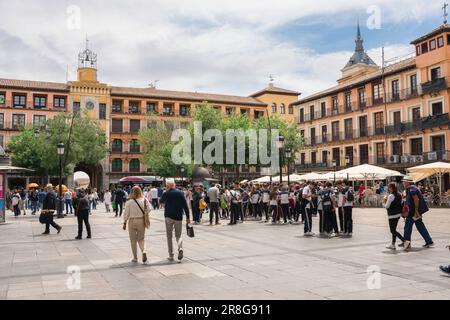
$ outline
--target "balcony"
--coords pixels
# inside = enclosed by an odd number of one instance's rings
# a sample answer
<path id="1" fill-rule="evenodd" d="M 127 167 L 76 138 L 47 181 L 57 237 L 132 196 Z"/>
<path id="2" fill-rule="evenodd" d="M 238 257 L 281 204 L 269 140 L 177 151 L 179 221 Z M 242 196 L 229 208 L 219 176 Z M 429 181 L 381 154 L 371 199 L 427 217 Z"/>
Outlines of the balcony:
<path id="1" fill-rule="evenodd" d="M 448 85 L 447 86 L 447 81 L 445 77 L 443 77 L 424 83 L 421 85 L 423 94 L 428 94 L 437 92 L 447 89 Z"/>

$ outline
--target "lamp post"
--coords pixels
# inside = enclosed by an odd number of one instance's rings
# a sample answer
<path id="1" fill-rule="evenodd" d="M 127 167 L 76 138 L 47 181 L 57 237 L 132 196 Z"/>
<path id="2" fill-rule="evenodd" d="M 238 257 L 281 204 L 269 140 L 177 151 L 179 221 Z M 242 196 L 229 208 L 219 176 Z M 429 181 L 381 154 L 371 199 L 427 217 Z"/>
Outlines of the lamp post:
<path id="1" fill-rule="evenodd" d="M 182 186 L 184 186 L 184 175 L 185 169 L 183 165 L 180 169 L 181 174 Z"/>
<path id="2" fill-rule="evenodd" d="M 346 163 L 346 167 L 347 169 L 350 163 L 350 157 L 347 156 L 345 159 Z M 347 180 L 349 180 L 349 175 L 347 172 Z"/>
<path id="3" fill-rule="evenodd" d="M 287 174 L 288 186 L 290 186 L 290 161 L 292 154 L 292 150 L 291 148 L 287 148 L 283 151 L 285 151 L 285 156 L 287 160 Z"/>
<path id="4" fill-rule="evenodd" d="M 65 151 L 65 147 L 63 143 L 58 143 L 57 148 L 57 153 L 59 157 L 59 163 L 60 167 L 59 174 L 59 184 L 58 191 L 57 212 L 57 218 L 64 218 L 62 207 L 62 178 L 63 172 L 62 163 L 62 159 L 64 155 Z"/>
<path id="5" fill-rule="evenodd" d="M 280 186 L 282 183 L 282 176 L 283 172 L 282 171 L 283 165 L 282 156 L 282 152 L 284 145 L 284 136 L 280 135 L 279 134 L 278 141 L 279 157 L 280 175 Z"/>
<path id="6" fill-rule="evenodd" d="M 336 168 L 337 162 L 336 160 L 332 160 L 332 165 L 334 169 L 334 186 L 336 183 Z"/>

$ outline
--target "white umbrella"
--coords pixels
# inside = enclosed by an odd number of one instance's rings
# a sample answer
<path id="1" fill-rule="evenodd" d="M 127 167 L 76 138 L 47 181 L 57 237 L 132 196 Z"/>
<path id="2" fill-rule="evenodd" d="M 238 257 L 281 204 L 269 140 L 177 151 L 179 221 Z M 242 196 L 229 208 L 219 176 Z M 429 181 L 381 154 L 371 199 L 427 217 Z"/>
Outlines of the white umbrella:
<path id="1" fill-rule="evenodd" d="M 387 177 L 400 176 L 404 176 L 400 172 L 372 165 L 366 164 L 361 165 L 345 169 L 337 172 L 341 175 L 347 176 L 351 179 L 365 179 L 370 178 L 374 180 L 377 179 L 386 179 Z"/>
<path id="2" fill-rule="evenodd" d="M 312 172 L 310 173 L 299 176 L 297 181 L 317 181 L 326 180 L 323 176 L 325 175 L 321 174 L 320 174 Z"/>
<path id="3" fill-rule="evenodd" d="M 432 175 L 437 175 L 439 182 L 439 195 L 443 194 L 442 193 L 442 176 L 447 173 L 450 173 L 450 163 L 440 162 L 435 162 L 407 169 L 414 181 L 419 181 L 424 179 Z"/>
<path id="4" fill-rule="evenodd" d="M 345 179 L 348 177 L 345 175 L 343 175 L 338 172 L 329 172 L 321 175 L 322 181 L 329 181 Z"/>
<path id="5" fill-rule="evenodd" d="M 266 176 L 250 181 L 253 183 L 269 183 L 270 181 L 270 176 Z"/>

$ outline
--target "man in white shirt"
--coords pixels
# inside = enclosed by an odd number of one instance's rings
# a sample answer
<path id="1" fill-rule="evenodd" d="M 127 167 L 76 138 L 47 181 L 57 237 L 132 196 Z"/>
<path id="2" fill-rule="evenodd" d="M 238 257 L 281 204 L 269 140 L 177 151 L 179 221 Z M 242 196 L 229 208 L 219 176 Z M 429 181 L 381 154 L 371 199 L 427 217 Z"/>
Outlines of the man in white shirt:
<path id="1" fill-rule="evenodd" d="M 154 186 L 153 185 L 149 193 L 149 200 L 152 204 L 154 210 L 158 209 L 159 205 L 158 196 L 158 189 Z"/>
<path id="2" fill-rule="evenodd" d="M 302 196 L 307 202 L 306 206 L 305 207 L 305 214 L 304 235 L 307 236 L 313 236 L 314 234 L 312 231 L 312 214 L 313 198 L 317 198 L 317 194 L 313 194 L 314 184 L 314 182 L 310 181 L 307 186 L 303 189 Z"/>
<path id="3" fill-rule="evenodd" d="M 207 194 L 209 198 L 210 212 L 210 225 L 214 224 L 213 223 L 214 213 L 215 215 L 215 224 L 217 225 L 221 224 L 219 222 L 219 201 L 220 195 L 218 187 L 215 184 L 208 190 Z"/>

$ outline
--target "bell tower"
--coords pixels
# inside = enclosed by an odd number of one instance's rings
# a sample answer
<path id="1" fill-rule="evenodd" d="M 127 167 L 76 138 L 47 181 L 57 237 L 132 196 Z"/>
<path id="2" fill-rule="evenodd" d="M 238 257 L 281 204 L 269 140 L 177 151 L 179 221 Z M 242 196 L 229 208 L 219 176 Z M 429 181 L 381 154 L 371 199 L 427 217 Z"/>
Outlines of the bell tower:
<path id="1" fill-rule="evenodd" d="M 89 49 L 89 41 L 90 40 L 86 39 L 86 46 L 85 50 L 79 53 L 78 58 L 77 80 L 81 82 L 97 82 L 97 54 Z"/>

